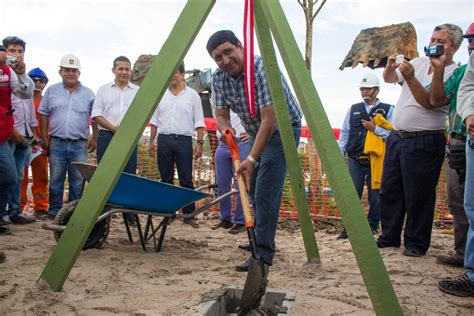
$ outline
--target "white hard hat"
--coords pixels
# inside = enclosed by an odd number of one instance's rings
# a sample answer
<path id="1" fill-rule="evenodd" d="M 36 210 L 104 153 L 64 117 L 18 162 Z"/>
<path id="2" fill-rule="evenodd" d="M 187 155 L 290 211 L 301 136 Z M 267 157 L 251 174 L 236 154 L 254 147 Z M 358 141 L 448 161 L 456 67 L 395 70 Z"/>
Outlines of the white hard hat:
<path id="1" fill-rule="evenodd" d="M 376 75 L 371 73 L 367 73 L 361 79 L 359 87 L 362 88 L 368 88 L 379 87 L 380 85 L 379 80 Z"/>
<path id="2" fill-rule="evenodd" d="M 68 68 L 79 69 L 81 68 L 79 59 L 74 55 L 72 54 L 68 54 L 64 56 L 61 59 L 59 66 L 61 67 Z"/>

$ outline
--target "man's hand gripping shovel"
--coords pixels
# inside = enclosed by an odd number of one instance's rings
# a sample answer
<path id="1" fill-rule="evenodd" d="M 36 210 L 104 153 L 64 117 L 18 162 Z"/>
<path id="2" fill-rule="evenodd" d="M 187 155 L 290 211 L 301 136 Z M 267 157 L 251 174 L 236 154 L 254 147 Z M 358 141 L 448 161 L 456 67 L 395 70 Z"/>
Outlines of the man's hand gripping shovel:
<path id="1" fill-rule="evenodd" d="M 235 141 L 234 136 L 230 130 L 225 130 L 224 133 L 225 138 L 230 151 L 236 173 L 241 202 L 243 210 L 245 222 L 245 226 L 247 230 L 252 256 L 241 300 L 239 315 L 245 315 L 253 309 L 258 307 L 265 292 L 267 283 L 268 267 L 258 255 L 257 252 L 256 242 L 254 228 L 254 222 L 250 207 L 246 185 L 243 176 L 237 172 L 240 167 L 240 159 L 238 147 Z"/>

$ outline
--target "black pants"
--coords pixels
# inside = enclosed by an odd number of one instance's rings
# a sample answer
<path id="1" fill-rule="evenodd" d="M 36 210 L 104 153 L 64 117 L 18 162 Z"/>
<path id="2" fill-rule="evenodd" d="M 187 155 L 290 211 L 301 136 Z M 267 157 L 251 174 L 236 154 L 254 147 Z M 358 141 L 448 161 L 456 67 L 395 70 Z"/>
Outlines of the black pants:
<path id="1" fill-rule="evenodd" d="M 157 160 L 159 172 L 161 177 L 161 181 L 172 184 L 174 179 L 174 167 L 176 164 L 180 186 L 185 188 L 194 189 L 192 175 L 193 150 L 192 137 L 190 136 L 176 135 L 166 135 L 158 134 L 157 151 Z M 195 209 L 195 204 L 193 203 L 183 207 L 183 213 L 192 213 Z"/>
<path id="2" fill-rule="evenodd" d="M 106 150 L 114 135 L 113 133 L 105 130 L 100 130 L 97 141 L 97 160 L 99 164 Z M 125 172 L 136 175 L 137 163 L 137 148 L 136 146 L 131 156 L 124 169 L 124 173 Z"/>
<path id="3" fill-rule="evenodd" d="M 415 249 L 425 254 L 430 244 L 436 197 L 436 188 L 444 159 L 446 138 L 441 134 L 420 136 L 408 138 L 401 138 L 397 135 L 391 133 L 387 139 L 387 144 L 380 192 L 381 208 L 381 218 L 382 234 L 379 238 L 379 243 L 391 246 L 401 246 L 401 233 L 406 213 L 406 222 L 404 236 L 404 246 L 408 249 Z"/>

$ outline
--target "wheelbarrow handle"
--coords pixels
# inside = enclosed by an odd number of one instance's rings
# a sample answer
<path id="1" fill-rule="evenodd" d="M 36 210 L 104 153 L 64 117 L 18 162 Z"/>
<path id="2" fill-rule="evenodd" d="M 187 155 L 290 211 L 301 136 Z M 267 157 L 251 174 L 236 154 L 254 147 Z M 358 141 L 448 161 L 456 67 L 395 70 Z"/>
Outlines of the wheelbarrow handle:
<path id="1" fill-rule="evenodd" d="M 251 212 L 250 203 L 248 197 L 246 185 L 242 175 L 237 174 L 237 181 L 240 194 L 239 194 L 241 201 L 242 206 L 244 215 L 245 225 L 246 228 L 254 228 L 254 220 Z M 225 129 L 224 134 L 225 138 L 230 151 L 234 166 L 234 170 L 237 171 L 240 166 L 240 157 L 238 147 L 236 143 L 233 135 L 230 129 Z"/>

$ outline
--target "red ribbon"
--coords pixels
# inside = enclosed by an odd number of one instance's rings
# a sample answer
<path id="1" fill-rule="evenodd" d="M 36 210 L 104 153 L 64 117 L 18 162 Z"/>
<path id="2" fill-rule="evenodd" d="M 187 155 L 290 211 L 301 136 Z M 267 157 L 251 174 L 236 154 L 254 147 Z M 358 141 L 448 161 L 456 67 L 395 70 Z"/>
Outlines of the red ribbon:
<path id="1" fill-rule="evenodd" d="M 245 90 L 251 116 L 253 118 L 255 114 L 255 102 L 254 79 L 254 0 L 245 0 L 244 23 L 243 31 L 244 35 L 244 78 Z"/>

